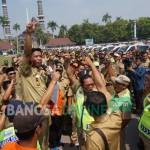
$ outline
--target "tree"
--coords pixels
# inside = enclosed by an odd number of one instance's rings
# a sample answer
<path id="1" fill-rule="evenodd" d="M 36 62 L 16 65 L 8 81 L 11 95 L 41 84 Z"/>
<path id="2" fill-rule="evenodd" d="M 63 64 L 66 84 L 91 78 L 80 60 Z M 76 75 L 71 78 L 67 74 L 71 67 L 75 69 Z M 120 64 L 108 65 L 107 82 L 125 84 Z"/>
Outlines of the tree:
<path id="1" fill-rule="evenodd" d="M 84 19 L 83 22 L 83 24 L 89 24 L 89 19 Z"/>
<path id="2" fill-rule="evenodd" d="M 67 26 L 63 25 L 61 25 L 59 29 L 59 35 L 57 36 L 62 37 L 66 37 L 67 33 Z"/>
<path id="3" fill-rule="evenodd" d="M 9 23 L 8 18 L 4 16 L 0 16 L 0 25 L 1 25 L 3 29 L 3 34 L 5 39 L 5 28 Z"/>
<path id="4" fill-rule="evenodd" d="M 83 44 L 84 44 L 83 34 L 82 33 L 81 29 L 81 25 L 78 25 L 76 24 L 72 26 L 71 27 L 68 31 L 69 38 L 73 41 L 77 43 L 78 45 Z"/>
<path id="5" fill-rule="evenodd" d="M 34 32 L 36 39 L 37 37 L 37 41 L 40 46 L 46 44 L 48 40 L 48 34 L 44 33 L 41 27 L 40 26 L 36 28 L 35 33 Z"/>
<path id="6" fill-rule="evenodd" d="M 17 23 L 16 22 L 13 26 L 13 30 L 15 30 L 18 35 L 18 31 L 20 30 L 20 25 Z"/>
<path id="7" fill-rule="evenodd" d="M 88 20 L 88 19 L 84 20 L 83 21 L 83 22 L 81 26 L 81 29 L 83 36 L 84 41 L 86 39 L 93 39 L 95 37 L 94 24 L 90 23 Z"/>
<path id="8" fill-rule="evenodd" d="M 111 14 L 110 16 L 107 12 L 102 18 L 102 22 L 107 23 L 105 24 L 110 23 L 111 23 L 111 17 L 112 19 Z"/>
<path id="9" fill-rule="evenodd" d="M 57 23 L 53 21 L 49 21 L 47 25 L 47 28 L 50 28 L 52 32 L 53 36 L 54 39 L 54 32 L 57 28 L 58 27 Z"/>
<path id="10" fill-rule="evenodd" d="M 17 23 L 13 25 L 13 30 L 17 31 L 16 32 L 16 37 L 17 49 L 17 53 L 18 55 L 19 47 L 18 34 L 18 32 L 20 29 L 20 25 Z"/>
<path id="11" fill-rule="evenodd" d="M 149 39 L 150 37 L 150 17 L 140 17 L 137 21 L 137 32 L 138 38 L 143 39 Z"/>
<path id="12" fill-rule="evenodd" d="M 76 25 L 78 24 L 71 26 L 72 27 L 68 30 L 68 34 L 71 40 L 77 43 L 78 45 L 85 44 L 85 39 L 93 38 L 95 42 L 101 41 L 97 38 L 99 38 L 99 25 L 95 23 L 91 23 L 87 20 L 89 19 L 83 20 L 83 23 L 80 25 Z"/>
<path id="13" fill-rule="evenodd" d="M 83 44 L 85 44 L 85 39 L 89 38 L 93 38 L 94 39 L 94 43 L 103 43 L 112 42 L 127 41 L 132 40 L 134 29 L 134 24 L 133 20 L 127 20 L 120 17 L 117 17 L 115 21 L 107 23 L 104 25 L 100 25 L 95 23 L 91 23 L 87 20 L 89 19 L 83 20 L 82 24 L 76 24 L 70 27 L 70 28 L 68 31 L 69 38 L 73 41 L 80 45 Z M 138 38 L 143 39 L 150 39 L 150 17 L 142 17 L 137 20 L 137 32 Z M 109 16 L 108 14 L 107 16 Z"/>
<path id="14" fill-rule="evenodd" d="M 114 34 L 113 40 L 118 41 L 126 41 L 130 39 L 130 36 L 128 30 L 128 25 L 129 21 L 128 20 L 120 19 L 122 18 L 118 19 L 112 23 L 113 29 L 113 31 L 112 31 Z"/>
<path id="15" fill-rule="evenodd" d="M 123 19 L 120 17 L 116 17 L 116 21 L 119 20 Z"/>

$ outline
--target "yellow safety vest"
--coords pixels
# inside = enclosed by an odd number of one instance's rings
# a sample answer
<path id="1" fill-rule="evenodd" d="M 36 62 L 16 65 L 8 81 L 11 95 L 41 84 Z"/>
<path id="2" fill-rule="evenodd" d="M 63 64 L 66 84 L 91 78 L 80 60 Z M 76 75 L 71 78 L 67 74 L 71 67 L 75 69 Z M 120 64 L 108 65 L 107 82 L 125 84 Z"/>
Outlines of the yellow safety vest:
<path id="1" fill-rule="evenodd" d="M 144 103 L 144 111 L 141 117 L 138 127 L 139 131 L 145 135 L 145 138 L 146 136 L 149 140 L 150 138 L 150 103 L 148 102 L 148 98 L 150 98 L 150 94 L 145 98 Z"/>

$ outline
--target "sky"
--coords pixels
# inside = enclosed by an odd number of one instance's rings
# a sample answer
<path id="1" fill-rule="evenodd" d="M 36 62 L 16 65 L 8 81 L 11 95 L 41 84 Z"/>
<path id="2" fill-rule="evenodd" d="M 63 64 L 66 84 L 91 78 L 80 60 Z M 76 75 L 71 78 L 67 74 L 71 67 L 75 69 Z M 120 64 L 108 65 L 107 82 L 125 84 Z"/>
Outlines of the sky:
<path id="1" fill-rule="evenodd" d="M 48 21 L 55 21 L 58 25 L 62 25 L 63 24 L 68 26 L 69 27 L 74 24 L 80 24 L 85 19 L 89 19 L 90 22 L 98 23 L 102 23 L 102 19 L 103 15 L 107 12 L 111 15 L 114 20 L 117 17 L 121 17 L 127 19 L 137 19 L 138 17 L 145 16 L 149 16 L 150 18 L 150 12 L 149 8 L 150 4 L 150 0 L 43 0 L 43 6 L 45 18 L 45 25 L 46 25 Z M 29 16 L 30 20 L 33 16 L 37 16 L 37 0 L 7 0 L 8 10 L 9 17 L 11 22 L 11 28 L 12 34 L 16 35 L 12 29 L 12 26 L 16 23 L 20 24 L 21 28 L 20 32 L 24 30 L 27 22 L 26 11 L 27 7 L 29 12 Z M 0 1 L 0 16 L 2 16 L 2 13 L 1 0 Z M 2 28 L 0 25 L 0 37 L 2 37 Z"/>

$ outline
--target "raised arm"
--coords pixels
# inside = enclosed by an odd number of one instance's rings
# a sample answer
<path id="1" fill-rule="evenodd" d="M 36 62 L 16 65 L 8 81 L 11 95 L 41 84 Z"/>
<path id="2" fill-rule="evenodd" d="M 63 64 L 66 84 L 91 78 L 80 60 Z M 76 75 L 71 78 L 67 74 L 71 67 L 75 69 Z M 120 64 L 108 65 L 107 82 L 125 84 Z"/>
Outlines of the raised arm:
<path id="1" fill-rule="evenodd" d="M 45 94 L 43 96 L 41 100 L 40 99 L 40 104 L 42 107 L 46 105 L 47 105 L 51 98 L 53 94 L 55 85 L 59 79 L 60 77 L 60 73 L 58 72 L 54 72 L 52 76 L 52 79 Z"/>
<path id="2" fill-rule="evenodd" d="M 67 74 L 71 84 L 71 87 L 74 93 L 75 94 L 80 86 L 80 83 L 78 79 L 76 78 L 75 73 L 75 68 L 72 67 L 74 66 L 69 65 L 67 69 L 66 70 Z"/>
<path id="3" fill-rule="evenodd" d="M 6 106 L 4 104 L 1 109 L 0 120 L 0 131 L 4 129 L 5 124 L 6 120 L 5 112 Z"/>
<path id="4" fill-rule="evenodd" d="M 86 63 L 88 64 L 92 71 L 93 76 L 95 83 L 96 86 L 98 90 L 104 93 L 107 99 L 108 102 L 110 100 L 112 96 L 111 95 L 107 90 L 106 85 L 101 73 L 99 73 L 99 72 L 89 57 L 86 57 L 85 60 Z"/>
<path id="5" fill-rule="evenodd" d="M 30 57 L 32 53 L 32 34 L 35 30 L 37 25 L 37 22 L 32 22 L 28 24 L 26 28 L 25 36 L 24 43 L 24 54 L 26 58 Z"/>
<path id="6" fill-rule="evenodd" d="M 0 74 L 0 88 L 2 86 L 3 82 L 6 78 L 6 75 L 4 74 Z"/>
<path id="7" fill-rule="evenodd" d="M 75 76 L 75 69 L 70 65 L 68 65 L 68 67 L 66 69 L 67 74 L 70 81 L 72 85 L 76 82 L 78 81 Z"/>
<path id="8" fill-rule="evenodd" d="M 15 85 L 15 81 L 13 79 L 10 84 L 4 94 L 2 98 L 2 101 L 5 102 L 9 100 L 12 94 L 12 90 L 16 87 L 14 87 Z"/>

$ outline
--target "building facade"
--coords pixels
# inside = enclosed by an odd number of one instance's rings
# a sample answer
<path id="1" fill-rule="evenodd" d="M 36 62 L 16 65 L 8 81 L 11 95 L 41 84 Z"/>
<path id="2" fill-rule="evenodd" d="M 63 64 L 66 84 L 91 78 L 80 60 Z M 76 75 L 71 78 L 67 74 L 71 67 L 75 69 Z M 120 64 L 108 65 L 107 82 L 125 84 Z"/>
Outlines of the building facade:
<path id="1" fill-rule="evenodd" d="M 8 23 L 5 25 L 4 30 L 5 38 L 10 38 L 11 36 L 10 23 L 9 16 L 8 15 L 8 11 L 7 4 L 6 0 L 2 0 L 2 8 L 3 16 L 7 18 L 8 19 Z"/>
<path id="2" fill-rule="evenodd" d="M 37 0 L 38 12 L 38 16 L 37 17 L 39 22 L 42 29 L 45 30 L 44 18 L 43 7 L 43 0 Z"/>

